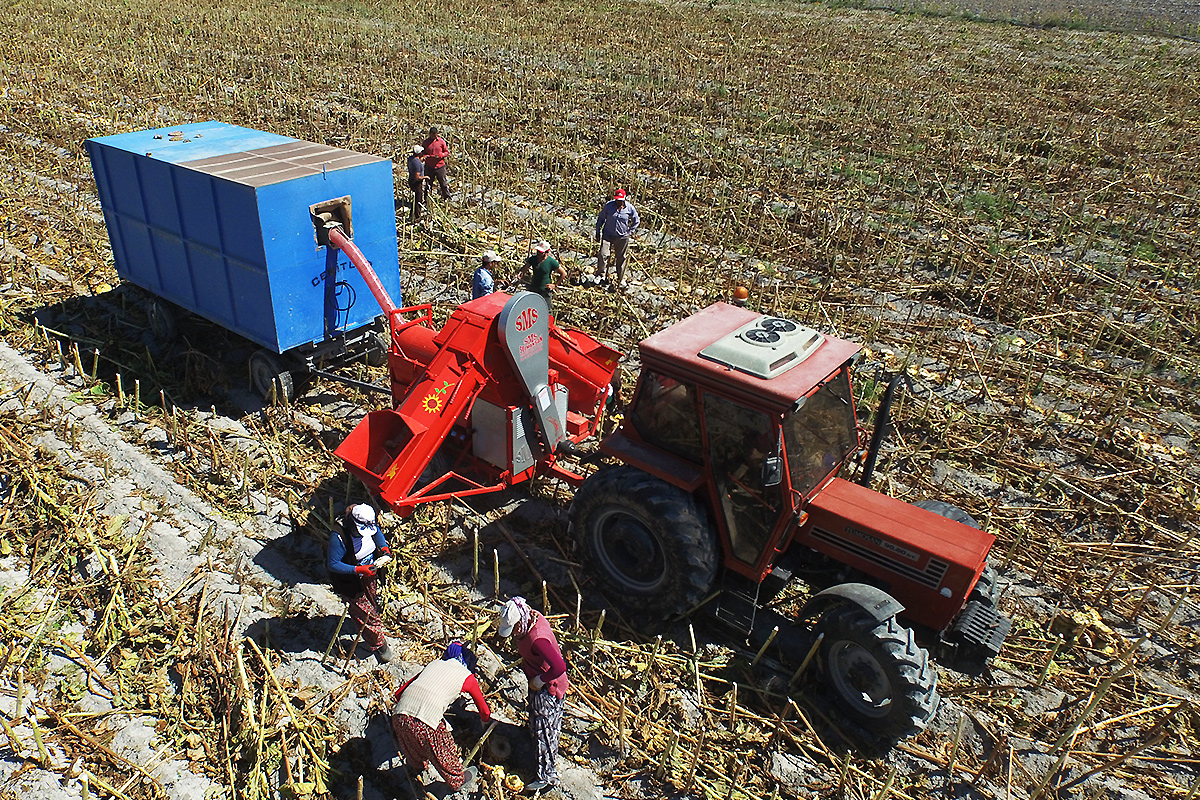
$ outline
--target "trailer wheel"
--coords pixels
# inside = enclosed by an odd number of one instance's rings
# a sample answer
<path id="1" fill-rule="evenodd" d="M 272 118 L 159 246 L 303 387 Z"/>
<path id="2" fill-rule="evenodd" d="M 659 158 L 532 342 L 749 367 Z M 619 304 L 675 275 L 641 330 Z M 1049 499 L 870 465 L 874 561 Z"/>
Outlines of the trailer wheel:
<path id="1" fill-rule="evenodd" d="M 161 350 L 172 344 L 177 336 L 177 326 L 174 313 L 166 302 L 157 298 L 151 297 L 146 302 L 146 311 L 148 331 L 153 346 Z"/>
<path id="2" fill-rule="evenodd" d="M 375 367 L 382 367 L 388 365 L 388 352 L 390 345 L 390 335 L 383 332 L 375 332 L 369 338 L 365 357 L 368 366 Z"/>
<path id="3" fill-rule="evenodd" d="M 576 493 L 569 515 L 571 535 L 583 549 L 587 562 L 610 590 L 611 597 L 638 627 L 662 623 L 664 618 L 684 613 L 699 604 L 714 583 L 718 562 L 717 542 L 705 516 L 689 494 L 638 469 L 626 466 L 605 467 L 587 479 Z"/>
<path id="4" fill-rule="evenodd" d="M 896 741 L 924 729 L 935 713 L 939 702 L 936 686 L 936 672 L 925 650 L 916 644 L 912 631 L 892 617 L 879 621 L 862 609 L 851 605 L 839 605 L 827 612 L 818 623 L 817 631 L 824 634 L 820 655 L 821 671 L 839 706 L 860 726 L 881 739 Z"/>
<path id="5" fill-rule="evenodd" d="M 296 395 L 292 373 L 285 368 L 277 355 L 262 348 L 254 352 L 249 359 L 249 368 L 251 384 L 254 390 L 269 401 L 274 399 L 280 402 L 293 400 Z"/>

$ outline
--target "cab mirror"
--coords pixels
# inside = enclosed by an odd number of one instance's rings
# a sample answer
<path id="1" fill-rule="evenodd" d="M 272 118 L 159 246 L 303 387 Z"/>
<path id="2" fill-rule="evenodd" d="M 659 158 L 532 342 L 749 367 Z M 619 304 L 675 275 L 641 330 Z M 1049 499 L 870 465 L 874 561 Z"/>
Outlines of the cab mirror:
<path id="1" fill-rule="evenodd" d="M 783 466 L 783 459 L 779 456 L 769 456 L 764 459 L 762 469 L 762 485 L 765 487 L 772 487 L 777 486 L 782 482 Z"/>

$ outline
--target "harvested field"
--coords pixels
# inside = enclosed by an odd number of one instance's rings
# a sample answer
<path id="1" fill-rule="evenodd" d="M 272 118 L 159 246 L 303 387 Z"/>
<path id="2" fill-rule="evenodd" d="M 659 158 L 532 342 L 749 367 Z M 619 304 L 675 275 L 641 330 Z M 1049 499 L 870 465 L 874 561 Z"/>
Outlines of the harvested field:
<path id="1" fill-rule="evenodd" d="M 489 7 L 441 0 L 406 9 L 377 4 L 46 1 L 0 9 L 8 35 L 0 43 L 0 330 L 0 797 L 186 798 L 410 797 L 385 722 L 390 692 L 453 636 L 482 637 L 486 691 L 510 720 L 523 721 L 523 692 L 511 653 L 486 630 L 498 588 L 549 606 L 577 676 L 563 743 L 565 797 L 1194 798 L 1200 786 L 1197 559 L 1200 554 L 1200 272 L 1200 46 L 1185 39 L 1062 27 L 1044 29 L 813 5 L 512 2 Z M 490 505 L 431 507 L 386 528 L 402 556 L 385 590 L 399 658 L 385 669 L 353 657 L 354 638 L 335 634 L 342 605 L 322 584 L 323 544 L 334 516 L 363 495 L 330 452 L 377 398 L 320 381 L 291 405 L 264 407 L 246 391 L 246 344 L 205 322 L 188 320 L 171 350 L 152 346 L 138 296 L 118 283 L 82 140 L 95 136 L 211 118 L 398 159 L 432 122 L 449 138 L 455 203 L 434 205 L 427 225 L 407 225 L 402 177 L 397 197 L 406 302 L 432 302 L 439 320 L 464 298 L 479 251 L 495 247 L 511 265 L 546 237 L 575 278 L 591 272 L 593 214 L 615 187 L 628 188 L 645 227 L 631 248 L 635 285 L 625 295 L 572 285 L 555 298 L 560 322 L 586 329 L 628 353 L 641 338 L 746 284 L 754 306 L 866 344 L 857 384 L 863 418 L 877 405 L 885 374 L 907 375 L 875 487 L 905 499 L 941 498 L 967 510 L 999 538 L 993 555 L 1015 630 L 1002 654 L 981 677 L 941 670 L 942 708 L 930 729 L 884 754 L 862 750 L 803 675 L 791 686 L 750 667 L 755 654 L 700 626 L 664 625 L 662 642 L 633 637 L 577 562 L 564 524 L 570 491 L 549 481 Z M 1139 27 L 1191 36 L 1196 9 L 1174 4 Z M 1100 8 L 1071 8 L 1072 25 L 1111 23 Z M 380 382 L 382 371 L 355 363 L 347 374 Z M 472 796 L 502 796 L 491 783 Z"/>

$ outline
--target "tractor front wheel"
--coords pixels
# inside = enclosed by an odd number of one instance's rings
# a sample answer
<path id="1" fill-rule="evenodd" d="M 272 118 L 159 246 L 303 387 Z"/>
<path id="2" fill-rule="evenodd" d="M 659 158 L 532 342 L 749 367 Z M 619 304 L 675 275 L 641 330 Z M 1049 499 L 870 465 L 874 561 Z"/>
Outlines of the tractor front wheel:
<path id="1" fill-rule="evenodd" d="M 570 529 L 574 540 L 582 547 L 587 562 L 634 625 L 645 627 L 697 607 L 714 583 L 718 562 L 717 542 L 706 518 L 690 494 L 631 466 L 606 467 L 587 479 L 576 493 L 570 512 Z"/>
<path id="2" fill-rule="evenodd" d="M 935 713 L 939 702 L 936 686 L 936 671 L 926 651 L 916 644 L 911 630 L 897 622 L 894 616 L 881 622 L 857 606 L 839 605 L 826 613 L 818 623 L 818 633 L 824 634 L 820 652 L 821 671 L 839 706 L 861 727 L 880 739 L 897 741 L 924 729 Z"/>
<path id="3" fill-rule="evenodd" d="M 977 530 L 983 530 L 983 526 L 972 516 L 957 506 L 941 500 L 920 500 L 912 504 L 916 507 L 931 511 L 939 516 L 969 525 Z"/>

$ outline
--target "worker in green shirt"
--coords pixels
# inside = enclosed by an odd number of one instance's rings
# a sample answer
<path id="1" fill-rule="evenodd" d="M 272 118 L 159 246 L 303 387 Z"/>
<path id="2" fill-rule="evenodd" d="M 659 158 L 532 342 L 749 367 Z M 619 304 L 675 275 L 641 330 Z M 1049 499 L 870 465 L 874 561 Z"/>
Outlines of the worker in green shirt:
<path id="1" fill-rule="evenodd" d="M 548 309 L 551 305 L 551 295 L 556 286 L 556 280 L 561 281 L 567 278 L 566 270 L 550 253 L 550 245 L 546 240 L 541 240 L 534 245 L 534 253 L 527 258 L 525 262 L 526 270 L 529 276 L 527 286 L 528 290 L 542 295 L 546 300 Z"/>

